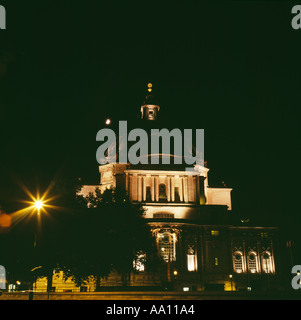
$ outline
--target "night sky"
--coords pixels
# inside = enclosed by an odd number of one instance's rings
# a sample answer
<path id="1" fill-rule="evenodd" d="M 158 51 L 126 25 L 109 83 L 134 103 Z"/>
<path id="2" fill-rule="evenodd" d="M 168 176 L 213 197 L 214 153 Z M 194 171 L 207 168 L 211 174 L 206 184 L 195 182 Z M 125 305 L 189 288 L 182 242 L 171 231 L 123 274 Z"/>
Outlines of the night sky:
<path id="1" fill-rule="evenodd" d="M 104 125 L 104 118 L 111 117 L 113 122 L 136 118 L 147 91 L 147 82 L 153 82 L 153 91 L 161 104 L 160 116 L 166 120 L 167 126 L 205 129 L 205 158 L 210 169 L 209 182 L 210 186 L 222 186 L 222 181 L 232 189 L 233 210 L 240 216 L 247 216 L 256 221 L 260 219 L 269 225 L 281 225 L 289 237 L 299 241 L 300 213 L 300 144 L 301 30 L 294 30 L 291 26 L 293 2 L 234 1 L 230 2 L 183 2 L 180 6 L 172 2 L 167 7 L 147 1 L 128 5 L 122 2 L 100 1 L 0 1 L 7 11 L 7 30 L 0 30 L 0 108 L 1 144 L 0 201 L 26 200 L 27 196 L 16 183 L 20 180 L 34 191 L 37 186 L 44 187 L 56 176 L 81 177 L 86 184 L 98 184 L 98 164 L 95 157 L 97 147 L 96 134 Z"/>

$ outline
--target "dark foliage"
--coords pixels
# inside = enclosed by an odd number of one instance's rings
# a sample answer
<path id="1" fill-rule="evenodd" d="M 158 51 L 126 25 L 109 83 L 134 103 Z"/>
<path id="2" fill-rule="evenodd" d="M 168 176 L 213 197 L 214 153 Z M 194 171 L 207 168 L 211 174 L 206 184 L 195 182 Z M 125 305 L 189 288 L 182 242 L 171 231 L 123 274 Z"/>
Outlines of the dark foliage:
<path id="1" fill-rule="evenodd" d="M 133 261 L 141 256 L 141 252 L 151 257 L 155 256 L 155 244 L 148 225 L 143 216 L 145 212 L 141 204 L 131 203 L 125 192 L 118 189 L 107 189 L 102 195 L 97 188 L 95 194 L 91 194 L 85 198 L 76 194 L 80 189 L 79 181 L 72 181 L 56 180 L 51 187 L 48 197 L 53 197 L 53 204 L 47 207 L 47 213 L 38 215 L 31 212 L 28 216 L 17 223 L 13 223 L 13 227 L 9 233 L 0 236 L 1 263 L 6 266 L 9 280 L 30 284 L 39 276 L 45 276 L 49 279 L 48 284 L 48 290 L 52 285 L 52 275 L 54 269 L 63 270 L 66 277 L 72 277 L 79 286 L 91 277 L 97 280 L 97 289 L 100 284 L 100 279 L 108 275 L 114 269 L 122 275 L 124 286 L 128 283 L 129 274 L 133 268 Z"/>

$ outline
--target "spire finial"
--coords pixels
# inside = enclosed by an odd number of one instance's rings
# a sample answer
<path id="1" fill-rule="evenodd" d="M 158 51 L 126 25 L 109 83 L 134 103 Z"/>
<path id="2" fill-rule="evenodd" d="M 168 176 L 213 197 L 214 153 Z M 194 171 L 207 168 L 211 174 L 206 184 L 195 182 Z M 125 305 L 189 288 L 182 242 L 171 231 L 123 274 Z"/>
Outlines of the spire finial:
<path id="1" fill-rule="evenodd" d="M 152 83 L 148 83 L 148 91 L 151 92 L 152 90 Z"/>

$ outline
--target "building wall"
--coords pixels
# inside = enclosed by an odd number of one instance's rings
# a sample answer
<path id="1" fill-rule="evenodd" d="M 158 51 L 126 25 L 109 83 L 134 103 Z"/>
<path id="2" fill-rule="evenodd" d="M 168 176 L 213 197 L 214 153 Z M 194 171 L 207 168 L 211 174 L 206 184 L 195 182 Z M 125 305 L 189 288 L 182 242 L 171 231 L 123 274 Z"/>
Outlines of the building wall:
<path id="1" fill-rule="evenodd" d="M 205 188 L 205 196 L 206 194 L 207 202 L 205 202 L 209 205 L 227 205 L 228 209 L 228 210 L 232 210 L 231 199 L 231 193 L 232 189 L 230 188 L 212 188 L 209 187 Z"/>
<path id="2" fill-rule="evenodd" d="M 229 226 L 224 220 L 220 220 L 220 215 L 227 216 L 226 212 L 222 210 L 214 210 L 225 206 L 231 211 L 231 188 L 210 188 L 208 184 L 208 168 L 202 168 L 199 172 L 179 171 L 130 169 L 127 165 L 109 164 L 100 167 L 101 181 L 100 187 L 102 191 L 109 187 L 123 186 L 133 202 L 142 202 L 145 209 L 145 218 L 148 219 L 158 246 L 158 254 L 165 261 L 155 276 L 147 270 L 131 274 L 131 285 L 159 285 L 159 283 L 166 283 L 173 286 L 178 290 L 185 288 L 190 290 L 207 290 L 214 288 L 229 290 L 244 289 L 253 287 L 264 288 L 264 281 L 269 278 L 269 284 L 279 281 L 275 256 L 275 237 L 277 230 L 273 228 Z M 103 280 L 103 285 L 120 285 L 121 281 L 116 273 Z M 170 233 L 173 244 L 165 243 L 166 233 Z M 203 190 L 206 201 L 205 206 L 200 206 Z M 81 193 L 85 195 L 91 188 L 84 186 Z M 262 264 L 268 264 L 268 272 L 263 270 Z M 237 252 L 241 253 L 241 262 L 237 256 Z M 267 254 L 268 258 L 263 260 L 263 254 Z M 241 270 L 237 269 L 241 263 Z M 256 256 L 256 261 L 251 260 Z"/>
<path id="3" fill-rule="evenodd" d="M 231 210 L 231 188 L 210 188 L 208 185 L 208 173 L 209 169 L 203 170 L 201 174 L 199 172 L 181 171 L 147 170 L 133 170 L 127 169 L 128 164 L 107 164 L 99 167 L 100 177 L 100 184 L 92 186 L 84 185 L 79 194 L 86 196 L 91 192 L 95 192 L 97 186 L 102 192 L 107 188 L 123 187 L 127 191 L 129 196 L 132 201 L 145 202 L 183 203 L 190 204 L 199 204 L 202 194 L 200 183 L 204 183 L 204 193 L 207 205 L 227 205 L 229 210 Z M 165 190 L 166 198 L 163 200 L 160 191 L 163 184 Z"/>
<path id="4" fill-rule="evenodd" d="M 160 287 L 165 286 L 181 291 L 185 288 L 190 291 L 215 290 L 246 290 L 251 287 L 253 291 L 270 290 L 277 287 L 281 280 L 280 269 L 276 266 L 277 244 L 277 228 L 236 227 L 211 225 L 195 225 L 176 222 L 150 222 L 153 234 L 157 241 L 158 253 L 164 260 L 158 268 L 154 271 L 143 268 L 132 272 L 128 282 L 128 286 Z M 65 280 L 61 271 L 53 274 L 53 286 L 56 292 L 78 292 L 82 291 L 93 292 L 96 288 L 93 276 L 83 287 L 77 287 L 70 278 Z M 109 276 L 101 279 L 101 286 L 106 287 L 123 286 L 121 275 L 113 271 Z M 259 258 L 256 272 L 251 271 L 248 264 L 248 256 L 250 252 L 257 254 Z M 47 288 L 46 278 L 40 278 L 33 287 L 36 292 L 45 292 Z M 269 252 L 271 256 L 270 263 L 270 272 L 264 272 L 262 257 L 265 252 Z M 242 252 L 242 272 L 236 270 L 234 259 L 237 252 Z M 170 239 L 173 243 L 173 247 L 159 239 L 166 233 L 173 235 Z M 191 261 L 193 261 L 193 268 L 191 268 Z M 162 252 L 162 248 L 167 249 Z M 168 249 L 170 253 L 166 255 Z"/>

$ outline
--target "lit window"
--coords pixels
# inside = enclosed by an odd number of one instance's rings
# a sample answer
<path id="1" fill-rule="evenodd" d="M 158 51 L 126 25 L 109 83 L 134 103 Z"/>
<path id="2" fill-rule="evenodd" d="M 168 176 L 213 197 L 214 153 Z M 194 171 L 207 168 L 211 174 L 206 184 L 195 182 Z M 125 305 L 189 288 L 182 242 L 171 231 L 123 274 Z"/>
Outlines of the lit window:
<path id="1" fill-rule="evenodd" d="M 219 264 L 218 258 L 216 257 L 215 256 L 214 261 L 215 266 L 218 266 Z"/>
<path id="2" fill-rule="evenodd" d="M 261 238 L 268 238 L 268 233 L 266 232 L 261 232 L 260 236 L 261 234 Z"/>
<path id="3" fill-rule="evenodd" d="M 219 236 L 219 231 L 217 230 L 211 230 L 211 235 L 214 236 Z"/>
<path id="4" fill-rule="evenodd" d="M 272 259 L 271 254 L 267 251 L 266 251 L 262 253 L 261 258 L 262 265 L 262 269 L 264 273 L 273 273 L 272 263 Z"/>
<path id="5" fill-rule="evenodd" d="M 256 253 L 252 251 L 253 252 L 249 252 L 247 259 L 248 263 L 248 268 L 251 274 L 252 273 L 257 273 L 258 271 L 258 258 Z"/>
<path id="6" fill-rule="evenodd" d="M 188 271 L 193 272 L 193 271 L 197 271 L 197 255 L 196 255 L 194 250 L 191 245 L 188 250 L 187 253 L 187 267 Z"/>
<path id="7" fill-rule="evenodd" d="M 166 202 L 167 201 L 166 188 L 165 184 L 160 184 L 159 187 L 159 201 L 164 202 Z"/>
<path id="8" fill-rule="evenodd" d="M 8 289 L 9 292 L 11 292 L 15 291 L 16 287 L 14 284 L 9 284 Z"/>
<path id="9" fill-rule="evenodd" d="M 183 287 L 183 291 L 186 292 L 190 291 L 189 290 L 189 287 Z"/>
<path id="10" fill-rule="evenodd" d="M 238 251 L 237 250 L 234 254 L 233 259 L 234 271 L 237 273 L 242 273 L 244 271 L 243 260 L 243 256 L 242 252 Z"/>
<path id="11" fill-rule="evenodd" d="M 174 261 L 176 260 L 176 252 L 175 247 L 176 237 L 175 233 L 165 232 L 163 233 L 159 233 L 157 236 L 157 240 L 159 253 L 162 258 L 165 262 Z"/>

